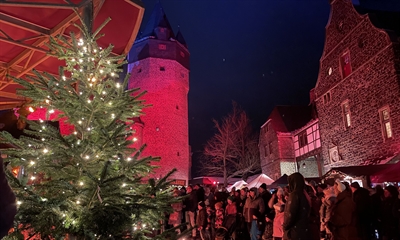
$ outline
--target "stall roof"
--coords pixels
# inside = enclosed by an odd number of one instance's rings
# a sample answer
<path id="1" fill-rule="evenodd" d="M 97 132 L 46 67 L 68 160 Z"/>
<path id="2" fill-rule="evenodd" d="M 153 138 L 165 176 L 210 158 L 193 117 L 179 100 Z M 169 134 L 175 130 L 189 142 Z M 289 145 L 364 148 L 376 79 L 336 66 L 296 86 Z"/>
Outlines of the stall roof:
<path id="1" fill-rule="evenodd" d="M 110 44 L 114 45 L 113 54 L 126 54 L 130 49 L 137 35 L 143 16 L 144 10 L 143 3 L 139 0 L 21 0 L 0 0 L 0 109 L 11 109 L 24 103 L 24 99 L 16 95 L 16 91 L 19 87 L 10 76 L 21 78 L 31 73 L 32 68 L 52 74 L 58 74 L 58 67 L 65 64 L 48 54 L 48 49 L 46 45 L 51 37 L 62 35 L 68 37 L 71 31 L 78 32 L 73 23 L 79 23 L 79 16 L 93 16 L 92 20 L 93 29 L 97 29 L 109 16 L 111 20 L 101 31 L 105 36 L 99 40 L 99 45 L 104 48 Z"/>
<path id="2" fill-rule="evenodd" d="M 324 178 L 328 178 L 333 175 L 338 174 L 343 174 L 351 177 L 370 176 L 378 172 L 388 168 L 393 164 L 382 164 L 380 165 L 366 165 L 356 166 L 338 167 L 332 168 L 322 177 Z"/>
<path id="3" fill-rule="evenodd" d="M 371 182 L 375 183 L 390 182 L 400 182 L 400 162 L 399 162 L 395 164 L 389 164 L 391 165 L 387 168 L 379 171 L 370 176 Z"/>

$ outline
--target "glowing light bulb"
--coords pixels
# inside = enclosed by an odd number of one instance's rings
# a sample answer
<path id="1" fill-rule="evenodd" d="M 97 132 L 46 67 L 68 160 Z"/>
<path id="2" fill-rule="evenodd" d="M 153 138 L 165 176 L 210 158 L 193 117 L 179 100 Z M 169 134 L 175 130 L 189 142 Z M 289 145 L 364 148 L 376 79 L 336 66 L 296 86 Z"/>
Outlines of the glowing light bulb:
<path id="1" fill-rule="evenodd" d="M 91 100 L 86 101 L 89 103 L 91 103 Z"/>
<path id="2" fill-rule="evenodd" d="M 114 76 L 116 74 L 113 72 L 112 71 L 111 76 Z"/>
<path id="3" fill-rule="evenodd" d="M 116 85 L 117 88 L 120 88 L 120 84 L 118 82 Z"/>
<path id="4" fill-rule="evenodd" d="M 90 158 L 87 154 L 85 157 L 85 159 L 89 159 Z"/>
<path id="5" fill-rule="evenodd" d="M 104 95 L 107 93 L 104 91 L 101 93 Z"/>
<path id="6" fill-rule="evenodd" d="M 28 147 L 31 147 L 33 145 L 29 144 L 28 143 Z"/>
<path id="7" fill-rule="evenodd" d="M 66 78 L 65 75 L 64 77 L 63 75 L 62 78 L 65 82 Z M 74 58 L 73 61 L 75 60 Z"/>
<path id="8" fill-rule="evenodd" d="M 29 179 L 34 180 L 37 178 L 34 176 L 33 176 Z"/>
<path id="9" fill-rule="evenodd" d="M 39 123 L 43 123 L 44 121 L 40 119 L 39 121 L 41 122 Z"/>
<path id="10" fill-rule="evenodd" d="M 55 112 L 52 108 L 49 112 L 50 113 L 54 113 Z"/>
<path id="11" fill-rule="evenodd" d="M 95 49 L 92 51 L 95 53 L 98 51 Z"/>
<path id="12" fill-rule="evenodd" d="M 28 108 L 29 112 L 32 112 L 32 114 L 35 110 L 31 107 Z"/>
<path id="13" fill-rule="evenodd" d="M 63 214 L 61 215 L 64 217 L 67 215 Z"/>
<path id="14" fill-rule="evenodd" d="M 43 131 L 45 128 L 45 126 L 42 126 Z"/>
<path id="15" fill-rule="evenodd" d="M 45 138 L 40 139 L 43 141 L 45 141 Z"/>
<path id="16" fill-rule="evenodd" d="M 89 127 L 88 126 L 87 131 L 91 131 L 91 128 Z"/>
<path id="17" fill-rule="evenodd" d="M 111 114 L 111 118 L 115 118 L 115 114 Z"/>
<path id="18" fill-rule="evenodd" d="M 82 120 L 81 122 L 79 119 L 78 124 L 82 124 Z"/>
<path id="19" fill-rule="evenodd" d="M 131 161 L 133 159 L 129 157 L 128 156 L 127 161 Z"/>
<path id="20" fill-rule="evenodd" d="M 47 99 L 45 101 L 48 105 L 50 101 Z"/>
<path id="21" fill-rule="evenodd" d="M 17 201 L 17 205 L 21 205 L 23 203 L 21 201 Z"/>
<path id="22" fill-rule="evenodd" d="M 78 200 L 75 202 L 78 204 L 80 204 L 80 201 Z M 74 222 L 74 221 L 73 220 L 73 222 Z"/>
<path id="23" fill-rule="evenodd" d="M 112 105 L 112 102 L 109 102 L 109 105 Z"/>
<path id="24" fill-rule="evenodd" d="M 100 71 L 101 74 L 104 72 L 101 68 Z"/>
<path id="25" fill-rule="evenodd" d="M 123 182 L 122 187 L 125 187 L 126 185 L 126 183 L 124 183 Z"/>
<path id="26" fill-rule="evenodd" d="M 135 136 L 133 139 L 134 143 L 135 142 L 138 140 Z"/>
<path id="27" fill-rule="evenodd" d="M 85 185 L 84 184 L 82 181 L 78 184 L 81 186 Z"/>
<path id="28" fill-rule="evenodd" d="M 110 61 L 107 61 L 107 64 L 110 64 Z"/>
<path id="29" fill-rule="evenodd" d="M 75 130 L 73 134 L 76 135 L 77 135 L 77 132 Z"/>
<path id="30" fill-rule="evenodd" d="M 44 149 L 43 150 L 44 153 L 48 153 L 48 149 L 46 148 Z"/>
<path id="31" fill-rule="evenodd" d="M 30 165 L 34 165 L 36 163 L 34 161 L 30 161 Z"/>

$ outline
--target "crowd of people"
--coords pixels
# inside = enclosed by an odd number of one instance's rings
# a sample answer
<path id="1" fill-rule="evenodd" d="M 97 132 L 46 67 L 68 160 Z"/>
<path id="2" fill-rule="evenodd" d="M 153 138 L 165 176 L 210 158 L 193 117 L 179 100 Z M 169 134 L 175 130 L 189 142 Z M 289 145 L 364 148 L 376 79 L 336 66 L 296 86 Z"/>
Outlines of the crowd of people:
<path id="1" fill-rule="evenodd" d="M 174 189 L 174 197 L 186 196 L 182 201 L 172 205 L 173 211 L 168 218 L 168 225 L 176 227 L 176 231 L 180 232 L 182 229 L 178 227 L 183 223 L 187 223 L 186 229 L 190 230 L 190 235 L 184 239 L 223 240 L 233 239 L 240 240 L 325 240 L 400 240 L 400 207 L 399 192 L 397 187 L 390 185 L 383 188 L 379 185 L 369 189 L 363 188 L 356 182 L 350 183 L 336 179 L 329 179 L 320 185 L 307 183 L 299 172 L 288 176 L 288 186 L 268 189 L 266 184 L 261 184 L 260 188 L 249 188 L 233 189 L 229 192 L 223 187 L 219 188 L 197 185 Z"/>

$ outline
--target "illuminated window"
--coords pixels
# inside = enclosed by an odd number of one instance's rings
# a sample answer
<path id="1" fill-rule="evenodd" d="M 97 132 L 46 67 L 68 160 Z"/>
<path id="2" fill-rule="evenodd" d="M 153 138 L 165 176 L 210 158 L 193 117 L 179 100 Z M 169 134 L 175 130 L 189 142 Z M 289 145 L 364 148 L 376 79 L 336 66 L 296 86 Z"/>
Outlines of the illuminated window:
<path id="1" fill-rule="evenodd" d="M 304 132 L 299 133 L 298 138 L 299 143 L 299 147 L 303 147 L 307 145 L 308 143 L 307 135 L 306 131 L 302 131 Z"/>
<path id="2" fill-rule="evenodd" d="M 345 126 L 346 129 L 350 127 L 351 125 L 351 120 L 350 109 L 348 101 L 347 101 L 342 104 L 343 117 Z"/>
<path id="3" fill-rule="evenodd" d="M 388 107 L 387 107 L 380 110 L 380 118 L 382 127 L 382 131 L 385 139 L 389 139 L 392 138 L 392 128 L 390 118 L 390 112 Z"/>
<path id="4" fill-rule="evenodd" d="M 350 52 L 348 51 L 342 55 L 340 59 L 340 63 L 342 71 L 342 77 L 344 78 L 351 74 L 352 70 L 351 65 Z"/>

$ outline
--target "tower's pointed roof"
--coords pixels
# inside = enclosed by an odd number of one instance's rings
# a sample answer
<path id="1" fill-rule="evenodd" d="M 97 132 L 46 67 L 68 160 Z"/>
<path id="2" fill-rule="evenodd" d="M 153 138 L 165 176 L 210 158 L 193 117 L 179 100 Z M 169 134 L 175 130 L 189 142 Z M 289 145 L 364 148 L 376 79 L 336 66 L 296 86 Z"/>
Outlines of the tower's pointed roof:
<path id="1" fill-rule="evenodd" d="M 176 40 L 187 48 L 187 44 L 179 28 L 177 35 L 176 33 Z"/>
<path id="2" fill-rule="evenodd" d="M 160 1 L 157 1 L 155 6 L 147 23 L 140 36 L 140 38 L 142 38 L 152 36 L 156 36 L 154 30 L 159 27 L 169 29 L 172 37 L 174 37 L 173 31 L 171 26 L 161 5 Z"/>

